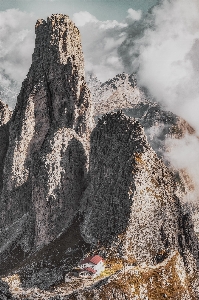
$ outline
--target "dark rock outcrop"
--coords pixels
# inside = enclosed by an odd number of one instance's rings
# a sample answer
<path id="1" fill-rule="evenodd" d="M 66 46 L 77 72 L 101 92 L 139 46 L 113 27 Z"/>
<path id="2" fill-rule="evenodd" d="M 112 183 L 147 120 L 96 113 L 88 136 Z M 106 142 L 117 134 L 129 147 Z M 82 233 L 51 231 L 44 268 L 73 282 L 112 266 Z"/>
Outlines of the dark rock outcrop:
<path id="1" fill-rule="evenodd" d="M 63 233 L 56 239 L 38 251 L 28 258 L 21 264 L 19 273 L 21 280 L 22 287 L 26 289 L 36 286 L 42 289 L 48 289 L 51 287 L 64 281 L 64 275 L 71 270 L 72 267 L 77 265 L 80 260 L 84 254 L 90 250 L 90 245 L 85 243 L 81 235 L 79 226 L 80 222 L 80 218 L 76 217 L 66 231 Z"/>
<path id="2" fill-rule="evenodd" d="M 98 122 L 91 135 L 91 147 L 89 168 L 90 182 L 89 186 L 86 191 L 82 203 L 82 208 L 85 212 L 85 226 L 83 226 L 85 234 L 93 237 L 88 241 L 92 242 L 92 238 L 97 242 L 98 240 L 103 241 L 112 241 L 112 236 L 116 236 L 120 234 L 126 229 L 130 216 L 130 208 L 132 204 L 135 187 L 134 180 L 134 176 L 132 167 L 135 163 L 135 155 L 140 155 L 145 149 L 149 147 L 145 140 L 143 130 L 138 122 L 129 120 L 120 112 L 103 116 Z"/>
<path id="3" fill-rule="evenodd" d="M 9 289 L 9 285 L 5 282 L 1 280 L 0 281 L 0 299 L 3 300 L 12 300 L 12 299 L 14 300 Z"/>

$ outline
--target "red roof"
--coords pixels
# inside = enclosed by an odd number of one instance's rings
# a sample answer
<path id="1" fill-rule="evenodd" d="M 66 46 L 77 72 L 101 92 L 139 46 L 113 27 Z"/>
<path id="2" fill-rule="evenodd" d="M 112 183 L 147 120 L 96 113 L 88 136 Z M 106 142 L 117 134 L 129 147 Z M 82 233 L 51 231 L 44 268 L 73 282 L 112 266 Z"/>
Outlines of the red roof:
<path id="1" fill-rule="evenodd" d="M 95 257 L 94 255 L 90 261 L 92 263 L 96 265 L 102 260 L 102 257 L 98 256 L 100 255 L 95 255 Z"/>
<path id="2" fill-rule="evenodd" d="M 97 271 L 91 268 L 87 267 L 88 268 L 84 268 L 83 270 L 88 271 L 90 273 L 91 273 L 95 274 L 96 272 Z"/>
<path id="3" fill-rule="evenodd" d="M 103 258 L 98 255 L 94 255 L 96 256 L 91 256 L 87 257 L 81 261 L 80 260 L 80 264 L 92 263 L 96 265 L 102 260 L 102 259 Z"/>

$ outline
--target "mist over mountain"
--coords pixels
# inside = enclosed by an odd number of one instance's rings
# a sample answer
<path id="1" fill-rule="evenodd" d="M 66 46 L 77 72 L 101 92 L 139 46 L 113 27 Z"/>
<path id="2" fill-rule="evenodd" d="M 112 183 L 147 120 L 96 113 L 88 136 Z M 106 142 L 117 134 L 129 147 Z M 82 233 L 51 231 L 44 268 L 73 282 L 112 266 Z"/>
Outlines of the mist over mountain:
<path id="1" fill-rule="evenodd" d="M 47 20 L 39 19 L 35 27 L 36 38 L 35 47 L 29 72 L 24 80 L 13 112 L 2 102 L 0 106 L 0 142 L 2 146 L 0 153 L 1 218 L 0 223 L 0 271 L 2 282 L 0 286 L 3 299 L 9 299 L 11 292 L 14 299 L 40 299 L 119 299 L 198 299 L 199 295 L 197 221 L 193 223 L 191 211 L 193 207 L 185 202 L 187 192 L 194 188 L 194 182 L 184 170 L 176 169 L 168 160 L 164 153 L 169 153 L 167 139 L 182 141 L 187 136 L 195 136 L 195 130 L 182 118 L 162 108 L 160 104 L 149 98 L 137 83 L 136 75 L 120 74 L 102 84 L 92 73 L 86 83 L 80 32 L 68 16 L 61 14 L 53 14 Z M 105 271 L 99 277 L 76 281 L 74 277 L 70 283 L 64 281 L 65 275 L 77 268 L 81 260 L 96 254 L 104 259 Z M 139 19 L 141 16 L 130 11 L 132 17 Z"/>

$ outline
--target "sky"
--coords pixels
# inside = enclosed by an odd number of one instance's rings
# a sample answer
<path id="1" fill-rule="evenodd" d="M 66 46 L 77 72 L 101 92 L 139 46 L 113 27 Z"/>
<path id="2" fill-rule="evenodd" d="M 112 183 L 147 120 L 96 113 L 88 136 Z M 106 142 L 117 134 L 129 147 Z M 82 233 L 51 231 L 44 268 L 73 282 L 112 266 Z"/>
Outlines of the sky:
<path id="1" fill-rule="evenodd" d="M 46 18 L 53 13 L 61 13 L 68 14 L 80 30 L 85 61 L 85 71 L 94 73 L 102 82 L 114 77 L 116 74 L 124 72 L 137 74 L 138 85 L 145 87 L 153 99 L 161 103 L 164 108 L 173 112 L 186 120 L 197 131 L 195 136 L 187 136 L 181 141 L 168 141 L 168 145 L 173 150 L 167 155 L 176 168 L 189 168 L 192 175 L 198 183 L 199 192 L 199 138 L 199 16 L 199 0 L 193 0 L 67 0 L 0 0 L 0 98 L 14 109 L 18 92 L 31 64 L 31 58 L 34 48 L 34 26 L 38 18 Z"/>
<path id="2" fill-rule="evenodd" d="M 117 53 L 117 49 L 124 39 L 125 32 L 121 31 L 128 26 L 127 20 L 131 10 L 136 12 L 145 14 L 151 7 L 157 3 L 157 0 L 55 0 L 0 0 L 0 98 L 12 108 L 14 108 L 21 84 L 29 70 L 31 63 L 35 37 L 34 30 L 36 21 L 41 18 L 45 19 L 53 13 L 60 13 L 67 14 L 73 20 L 79 28 L 82 36 L 83 51 L 85 56 L 85 65 L 86 71 L 91 71 L 95 73 L 101 81 L 105 81 L 115 75 L 124 71 L 121 61 L 118 57 Z"/>
<path id="3" fill-rule="evenodd" d="M 49 15 L 53 13 L 61 13 L 68 14 L 71 18 L 74 13 L 82 11 L 87 11 L 92 14 L 96 16 L 96 18 L 102 21 L 109 20 L 107 19 L 121 21 L 126 17 L 126 12 L 130 7 L 136 10 L 140 9 L 145 12 L 152 6 L 158 2 L 155 0 L 93 0 L 33 0 L 35 1 L 27 0 L 0 0 L 0 10 L 3 11 L 13 8 L 28 12 L 34 14 L 36 19 L 39 18 L 45 18 Z"/>

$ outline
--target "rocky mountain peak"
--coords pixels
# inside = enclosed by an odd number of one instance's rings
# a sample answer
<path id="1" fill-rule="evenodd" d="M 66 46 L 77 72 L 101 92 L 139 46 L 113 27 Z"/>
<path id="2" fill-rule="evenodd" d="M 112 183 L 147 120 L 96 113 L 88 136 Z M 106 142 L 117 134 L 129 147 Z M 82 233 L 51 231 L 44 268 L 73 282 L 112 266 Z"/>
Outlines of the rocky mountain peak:
<path id="1" fill-rule="evenodd" d="M 18 243 L 26 253 L 35 245 L 41 246 L 56 237 L 63 229 L 67 227 L 76 212 L 82 192 L 85 188 L 86 176 L 86 169 L 89 146 L 89 137 L 92 126 L 92 111 L 90 97 L 90 93 L 84 78 L 84 61 L 79 30 L 67 15 L 55 14 L 46 20 L 38 20 L 36 24 L 36 36 L 35 47 L 32 59 L 32 63 L 26 78 L 23 83 L 9 127 L 9 146 L 3 159 L 4 163 L 3 186 L 1 197 L 1 227 L 11 228 L 13 222 L 17 223 L 21 237 L 13 236 L 13 244 L 16 237 Z"/>
<path id="2" fill-rule="evenodd" d="M 8 148 L 9 140 L 9 121 L 12 115 L 12 113 L 7 104 L 4 104 L 0 99 L 0 139 L 1 143 L 0 154 L 0 192 L 1 192 L 3 185 L 3 174 L 4 164 L 6 153 Z"/>
<path id="3" fill-rule="evenodd" d="M 99 115 L 120 109 L 131 107 L 131 106 L 140 102 L 141 101 L 145 102 L 146 100 L 144 95 L 142 91 L 137 87 L 137 83 L 135 74 L 130 74 L 123 73 L 117 75 L 113 78 L 102 83 L 92 74 L 90 74 L 87 80 L 89 88 L 91 92 L 95 115 Z"/>
<path id="4" fill-rule="evenodd" d="M 126 255 L 133 255 L 137 261 L 153 263 L 159 248 L 166 250 L 173 248 L 179 249 L 190 245 L 179 245 L 179 236 L 184 235 L 183 231 L 179 226 L 180 218 L 182 218 L 182 212 L 179 200 L 176 193 L 176 186 L 173 175 L 160 159 L 157 156 L 148 143 L 143 129 L 138 121 L 128 118 L 121 112 L 107 114 L 100 119 L 98 123 L 91 135 L 91 146 L 90 163 L 89 168 L 91 180 L 85 193 L 82 203 L 85 216 L 82 228 L 82 232 L 87 242 L 95 243 L 99 242 L 111 244 L 118 235 L 123 236 L 122 241 L 125 245 L 123 250 Z M 161 236 L 164 231 L 164 238 Z"/>
<path id="5" fill-rule="evenodd" d="M 69 18 L 67 15 L 59 14 L 54 14 L 48 17 L 46 21 L 42 19 L 37 20 L 35 28 L 36 38 L 36 51 L 33 56 L 33 60 L 39 58 L 45 52 L 49 54 L 45 59 L 50 60 L 51 55 L 51 59 L 53 55 L 53 50 L 57 49 L 59 51 L 56 51 L 58 57 L 57 58 L 59 62 L 63 64 L 67 64 L 68 60 L 75 60 L 78 71 L 82 72 L 82 76 L 84 76 L 84 60 L 81 45 L 81 40 L 80 33 L 78 29 L 75 25 Z"/>
<path id="6" fill-rule="evenodd" d="M 82 135 L 89 131 L 89 126 L 92 127 L 92 119 L 90 115 L 90 92 L 85 82 L 84 61 L 82 50 L 80 33 L 78 29 L 68 16 L 60 14 L 54 14 L 46 20 L 38 20 L 35 27 L 36 36 L 34 52 L 32 58 L 32 64 L 26 79 L 23 83 L 20 95 L 19 96 L 15 114 L 19 114 L 19 109 L 24 101 L 20 98 L 27 98 L 27 94 L 33 96 L 40 91 L 40 97 L 45 96 L 48 100 L 47 106 L 48 106 L 49 121 L 56 126 L 65 126 L 74 129 L 78 134 Z M 21 119 L 20 114 L 18 119 Z"/>

